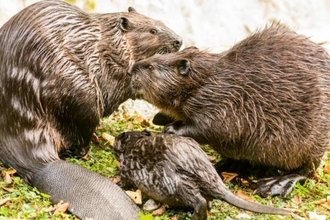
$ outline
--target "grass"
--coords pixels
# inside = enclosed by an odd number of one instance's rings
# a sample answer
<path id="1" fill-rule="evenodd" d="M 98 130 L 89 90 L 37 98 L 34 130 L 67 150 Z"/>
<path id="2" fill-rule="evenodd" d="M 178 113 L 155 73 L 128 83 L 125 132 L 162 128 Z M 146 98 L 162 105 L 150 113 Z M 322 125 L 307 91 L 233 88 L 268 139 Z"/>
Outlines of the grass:
<path id="1" fill-rule="evenodd" d="M 254 194 L 251 189 L 227 183 L 228 187 L 234 192 L 244 192 L 245 196 L 253 200 L 262 204 L 278 207 L 286 207 L 298 209 L 300 211 L 294 216 L 278 216 L 259 214 L 241 210 L 220 200 L 213 201 L 211 210 L 209 212 L 209 219 L 212 220 L 224 219 L 225 220 L 250 218 L 248 219 L 262 220 L 267 219 L 271 220 L 280 219 L 312 219 L 312 214 L 316 214 L 318 219 L 330 219 L 330 153 L 327 153 L 324 158 L 320 167 L 316 172 L 314 179 L 307 180 L 303 185 L 297 183 L 291 195 L 284 199 L 279 197 L 267 198 L 262 198 Z M 0 181 L 0 220 L 7 219 L 77 219 L 75 216 L 68 213 L 53 213 L 58 209 L 49 200 L 49 196 L 40 192 L 33 187 L 28 185 L 19 177 L 14 174 L 11 169 L 7 169 L 0 165 L 1 176 Z M 159 132 L 162 128 L 153 125 L 138 115 L 129 116 L 116 113 L 110 118 L 103 119 L 96 133 L 99 143 L 92 142 L 90 151 L 87 158 L 83 159 L 69 158 L 66 160 L 85 167 L 91 170 L 110 178 L 115 178 L 119 174 L 116 161 L 113 155 L 111 144 L 101 136 L 105 133 L 115 136 L 124 131 L 148 129 L 152 131 Z M 141 220 L 148 220 L 152 219 L 159 220 L 188 220 L 191 216 L 191 211 L 187 210 L 181 210 L 167 209 L 163 215 L 157 216 L 153 216 L 149 212 L 141 216 Z M 214 150 L 204 147 L 205 151 L 210 155 L 214 156 Z"/>

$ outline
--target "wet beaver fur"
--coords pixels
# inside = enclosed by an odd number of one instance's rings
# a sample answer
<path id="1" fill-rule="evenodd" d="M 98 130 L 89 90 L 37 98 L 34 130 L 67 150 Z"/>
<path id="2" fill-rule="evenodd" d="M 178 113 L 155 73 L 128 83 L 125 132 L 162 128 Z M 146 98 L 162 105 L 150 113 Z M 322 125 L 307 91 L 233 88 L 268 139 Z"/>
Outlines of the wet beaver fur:
<path id="1" fill-rule="evenodd" d="M 22 10 L 0 28 L 0 55 L 0 160 L 7 166 L 13 167 L 22 178 L 42 191 L 49 194 L 52 201 L 56 203 L 62 200 L 70 203 L 69 210 L 81 218 L 89 217 L 95 219 L 136 219 L 139 210 L 120 188 L 104 177 L 73 164 L 60 160 L 59 153 L 70 151 L 79 156 L 86 154 L 93 133 L 101 118 L 109 115 L 123 102 L 131 96 L 130 81 L 127 70 L 134 62 L 151 56 L 156 53 L 165 53 L 177 51 L 181 45 L 181 38 L 161 22 L 147 17 L 130 8 L 128 12 L 97 14 L 87 13 L 63 1 L 45 0 L 36 3 Z"/>
<path id="2" fill-rule="evenodd" d="M 330 135 L 330 57 L 325 49 L 301 35 L 280 24 L 274 24 L 257 31 L 228 50 L 218 54 L 199 50 L 193 47 L 187 48 L 179 52 L 162 56 L 158 55 L 136 63 L 129 72 L 133 75 L 132 86 L 137 98 L 142 98 L 161 109 L 162 113 L 177 121 L 164 128 L 164 132 L 191 137 L 201 143 L 206 143 L 212 146 L 223 158 L 238 161 L 247 161 L 253 165 L 260 165 L 276 168 L 284 172 L 283 176 L 272 178 L 265 182 L 260 180 L 259 191 L 265 197 L 269 192 L 273 195 L 279 194 L 285 197 L 291 190 L 295 181 L 310 177 L 318 166 L 329 144 Z"/>
<path id="3" fill-rule="evenodd" d="M 204 152 L 196 141 L 191 138 L 179 136 L 171 134 L 162 134 L 153 136 L 147 131 L 140 132 L 136 131 L 125 132 L 116 137 L 114 144 L 114 152 L 121 165 L 121 180 L 128 184 L 132 184 L 137 187 L 143 192 L 155 200 L 167 204 L 171 207 L 187 207 L 194 208 L 194 212 L 192 216 L 192 220 L 207 220 L 207 214 L 208 202 L 214 199 L 221 199 L 240 208 L 256 212 L 274 214 L 289 214 L 289 211 L 272 207 L 262 205 L 249 201 L 243 199 L 235 195 L 227 188 Z"/>

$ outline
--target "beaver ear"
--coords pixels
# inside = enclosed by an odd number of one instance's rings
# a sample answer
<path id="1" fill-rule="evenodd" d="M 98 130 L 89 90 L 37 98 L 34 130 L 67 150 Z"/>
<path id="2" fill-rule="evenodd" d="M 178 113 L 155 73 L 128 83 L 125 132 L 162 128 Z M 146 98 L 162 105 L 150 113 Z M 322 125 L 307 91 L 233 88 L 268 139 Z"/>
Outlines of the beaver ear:
<path id="1" fill-rule="evenodd" d="M 122 31 L 127 31 L 129 27 L 129 22 L 127 18 L 123 17 L 121 17 L 119 21 L 119 26 Z"/>
<path id="2" fill-rule="evenodd" d="M 190 66 L 190 62 L 186 59 L 181 59 L 183 60 L 179 60 L 177 64 L 177 66 L 178 70 L 181 75 L 188 75 L 188 73 Z"/>
<path id="3" fill-rule="evenodd" d="M 128 9 L 128 12 L 136 12 L 136 9 L 130 6 Z"/>

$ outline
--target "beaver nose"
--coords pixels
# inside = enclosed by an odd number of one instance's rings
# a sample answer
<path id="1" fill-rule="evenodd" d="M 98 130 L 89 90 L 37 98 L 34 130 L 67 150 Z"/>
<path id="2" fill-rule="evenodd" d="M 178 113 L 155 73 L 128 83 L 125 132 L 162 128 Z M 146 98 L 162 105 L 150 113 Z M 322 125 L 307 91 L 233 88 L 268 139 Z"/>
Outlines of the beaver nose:
<path id="1" fill-rule="evenodd" d="M 172 42 L 172 46 L 178 50 L 178 48 L 179 50 L 182 44 L 182 39 L 177 39 L 173 41 Z"/>

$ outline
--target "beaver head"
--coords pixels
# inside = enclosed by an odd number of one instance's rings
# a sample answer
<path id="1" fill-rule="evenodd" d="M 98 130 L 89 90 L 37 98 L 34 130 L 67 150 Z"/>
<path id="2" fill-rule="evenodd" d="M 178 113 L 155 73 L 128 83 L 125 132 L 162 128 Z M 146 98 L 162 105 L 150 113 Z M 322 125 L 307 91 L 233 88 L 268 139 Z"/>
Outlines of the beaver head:
<path id="1" fill-rule="evenodd" d="M 204 65 L 198 65 L 201 63 L 207 62 L 213 56 L 206 53 L 202 62 L 195 62 L 192 60 L 203 59 L 196 55 L 204 53 L 195 47 L 189 47 L 177 53 L 162 55 L 157 54 L 147 59 L 135 63 L 132 67 L 129 72 L 132 76 L 132 86 L 133 92 L 136 98 L 142 98 L 160 108 L 166 113 L 177 119 L 182 119 L 183 116 L 177 114 L 181 112 L 182 104 L 187 98 L 193 96 L 196 91 L 203 85 L 204 78 L 211 73 Z M 198 73 L 193 69 L 199 69 Z"/>
<path id="2" fill-rule="evenodd" d="M 180 36 L 179 36 L 166 26 L 162 21 L 151 19 L 150 18 L 138 13 L 134 8 L 130 7 L 128 8 L 129 13 L 125 13 L 125 16 L 121 17 L 119 25 L 121 30 L 126 33 L 126 37 L 128 45 L 130 45 L 133 52 L 134 56 L 137 60 L 141 60 L 151 56 L 155 54 L 163 54 L 168 53 L 175 52 L 179 50 L 182 44 L 182 40 Z"/>

